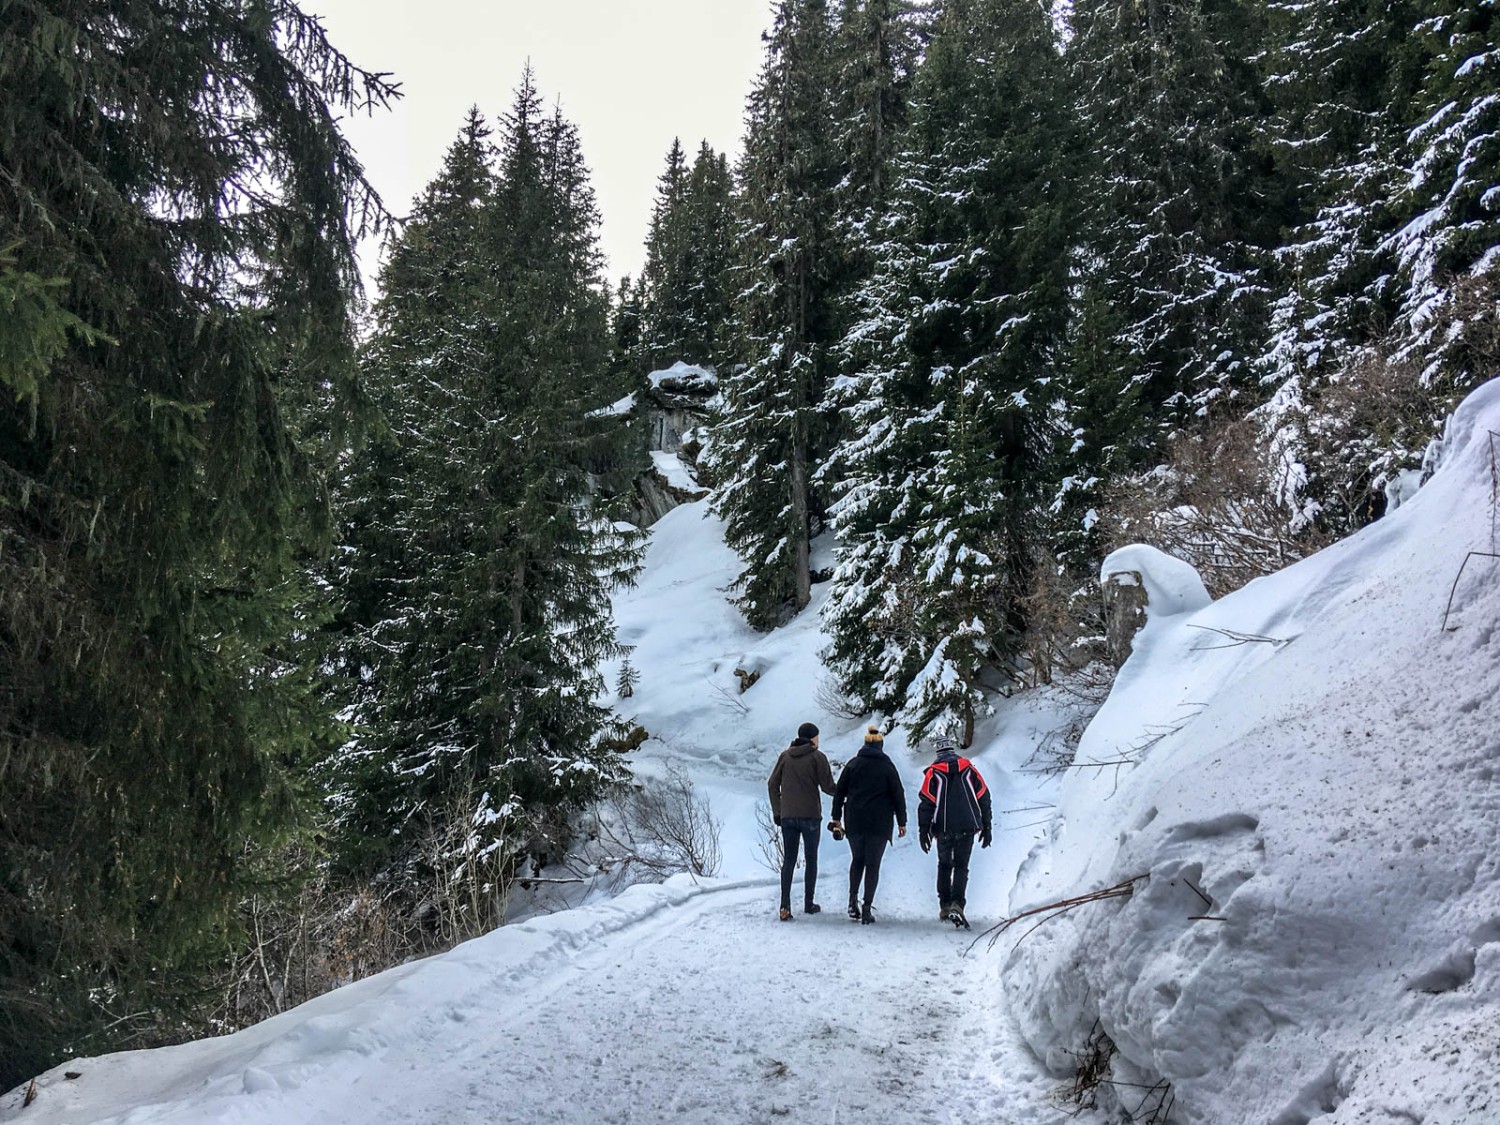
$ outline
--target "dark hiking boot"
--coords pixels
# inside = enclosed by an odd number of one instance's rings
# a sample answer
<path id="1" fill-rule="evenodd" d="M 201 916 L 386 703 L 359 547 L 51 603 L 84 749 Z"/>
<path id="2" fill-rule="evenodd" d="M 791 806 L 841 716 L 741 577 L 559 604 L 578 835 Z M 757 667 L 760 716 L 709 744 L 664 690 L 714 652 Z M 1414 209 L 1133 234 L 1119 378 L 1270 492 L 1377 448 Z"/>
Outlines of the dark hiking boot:
<path id="1" fill-rule="evenodd" d="M 861 921 L 861 911 L 859 906 L 855 901 L 851 900 L 848 906 L 848 914 L 851 920 L 856 921 Z"/>
<path id="2" fill-rule="evenodd" d="M 814 902 L 809 902 L 804 905 L 804 914 L 813 915 L 821 912 L 821 906 Z"/>
<path id="3" fill-rule="evenodd" d="M 958 928 L 966 929 L 970 928 L 963 907 L 958 905 L 952 906 L 947 919 Z"/>
<path id="4" fill-rule="evenodd" d="M 784 922 L 793 920 L 793 914 L 789 907 L 781 907 L 779 913 L 779 920 Z"/>
<path id="5" fill-rule="evenodd" d="M 867 902 L 863 906 L 860 917 L 861 923 L 865 925 L 872 924 L 875 920 L 871 904 Z"/>

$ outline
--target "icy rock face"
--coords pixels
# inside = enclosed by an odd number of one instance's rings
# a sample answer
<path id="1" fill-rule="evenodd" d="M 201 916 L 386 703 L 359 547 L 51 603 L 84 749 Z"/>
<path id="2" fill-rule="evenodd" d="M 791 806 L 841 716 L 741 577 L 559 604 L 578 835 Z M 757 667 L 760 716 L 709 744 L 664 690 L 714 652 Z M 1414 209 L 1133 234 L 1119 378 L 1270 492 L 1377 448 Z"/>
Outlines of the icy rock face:
<path id="1" fill-rule="evenodd" d="M 1140 549 L 1104 567 L 1165 586 L 1110 695 L 1081 741 L 1045 839 L 1023 865 L 1009 903 L 1012 914 L 1134 881 L 1131 896 L 1087 901 L 1004 939 L 1006 993 L 1026 1042 L 1060 1079 L 1071 1077 L 1098 1031 L 1114 1043 L 1113 1085 L 1099 1088 L 1100 1105 L 1142 1117 L 1169 1098 L 1171 1122 L 1349 1123 L 1405 1120 L 1482 1125 L 1500 1114 L 1500 857 L 1494 830 L 1500 803 L 1500 565 L 1488 555 L 1499 552 L 1500 380 L 1476 390 L 1455 414 L 1433 458 L 1433 476 L 1388 517 L 1320 553 L 1213 602 Z"/>

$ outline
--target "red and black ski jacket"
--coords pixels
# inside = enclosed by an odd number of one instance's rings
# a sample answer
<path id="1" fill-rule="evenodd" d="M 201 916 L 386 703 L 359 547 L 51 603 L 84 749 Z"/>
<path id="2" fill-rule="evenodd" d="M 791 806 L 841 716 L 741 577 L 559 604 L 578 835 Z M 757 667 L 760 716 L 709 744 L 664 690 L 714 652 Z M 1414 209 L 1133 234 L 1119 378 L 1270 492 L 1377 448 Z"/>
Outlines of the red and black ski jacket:
<path id="1" fill-rule="evenodd" d="M 919 796 L 918 813 L 918 830 L 923 836 L 953 835 L 991 830 L 992 821 L 991 796 L 983 778 L 969 760 L 946 750 L 939 753 L 936 761 L 926 768 Z"/>

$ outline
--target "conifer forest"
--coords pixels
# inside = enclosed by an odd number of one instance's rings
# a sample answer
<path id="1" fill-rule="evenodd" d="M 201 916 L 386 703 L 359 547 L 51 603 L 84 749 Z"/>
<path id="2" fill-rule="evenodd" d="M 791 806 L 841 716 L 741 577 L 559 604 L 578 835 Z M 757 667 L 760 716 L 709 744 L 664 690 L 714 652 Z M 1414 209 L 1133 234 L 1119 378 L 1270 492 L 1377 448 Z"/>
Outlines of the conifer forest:
<path id="1" fill-rule="evenodd" d="M 1485 0 L 775 0 L 736 160 L 685 137 L 665 154 L 640 276 L 606 278 L 587 154 L 538 74 L 515 74 L 509 103 L 472 109 L 416 201 L 379 199 L 337 122 L 400 97 L 399 77 L 361 69 L 291 0 L 0 0 L 0 1090 L 68 1057 L 229 1031 L 416 954 L 445 948 L 505 921 L 497 887 L 545 875 L 589 809 L 627 783 L 640 731 L 617 715 L 600 664 L 621 654 L 608 597 L 638 571 L 644 537 L 635 484 L 651 463 L 642 420 L 612 407 L 679 360 L 717 373 L 719 391 L 696 465 L 742 568 L 731 596 L 752 627 L 775 630 L 827 582 L 825 661 L 854 712 L 967 742 L 995 699 L 1088 664 L 1100 655 L 1099 562 L 1116 546 L 1143 541 L 1192 561 L 1218 596 L 1374 522 L 1411 487 L 1453 406 L 1500 367 L 1500 2 Z M 384 236 L 377 294 L 364 295 L 354 248 L 371 231 Z M 836 543 L 833 567 L 815 567 L 813 540 Z"/>

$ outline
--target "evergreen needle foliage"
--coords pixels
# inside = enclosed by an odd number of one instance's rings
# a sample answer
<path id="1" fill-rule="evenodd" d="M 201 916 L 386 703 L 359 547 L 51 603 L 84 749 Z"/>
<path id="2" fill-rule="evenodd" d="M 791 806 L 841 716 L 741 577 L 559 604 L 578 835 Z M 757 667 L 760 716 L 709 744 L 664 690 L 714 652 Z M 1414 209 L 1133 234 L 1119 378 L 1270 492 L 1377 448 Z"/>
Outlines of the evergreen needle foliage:
<path id="1" fill-rule="evenodd" d="M 173 1016 L 198 1011 L 209 966 L 226 951 L 247 845 L 272 841 L 298 821 L 294 774 L 328 729 L 295 640 L 311 623 L 304 571 L 328 532 L 318 459 L 357 416 L 350 316 L 358 286 L 352 240 L 381 210 L 335 123 L 335 114 L 383 102 L 394 92 L 381 78 L 358 70 L 326 42 L 321 27 L 289 3 L 9 0 L 0 14 L 0 440 L 0 1088 L 70 1051 L 94 1051 L 180 1033 Z"/>
<path id="2" fill-rule="evenodd" d="M 605 501 L 627 432 L 603 407 L 611 400 L 607 301 L 598 274 L 597 213 L 573 125 L 545 112 L 528 71 L 492 144 L 490 127 L 474 109 L 389 253 L 363 373 L 389 429 L 349 467 L 341 506 L 351 530 L 335 582 L 346 599 L 340 664 L 348 678 L 355 737 L 327 766 L 341 869 L 356 876 L 380 876 L 395 895 L 413 904 L 432 882 L 427 841 L 473 836 L 481 849 L 544 858 L 565 841 L 565 818 L 624 776 L 624 762 L 605 742 L 618 725 L 597 700 L 605 688 L 597 665 L 617 652 L 607 596 L 614 584 L 630 580 L 639 562 L 635 536 L 608 520 Z M 452 825 L 456 809 L 473 822 Z"/>

